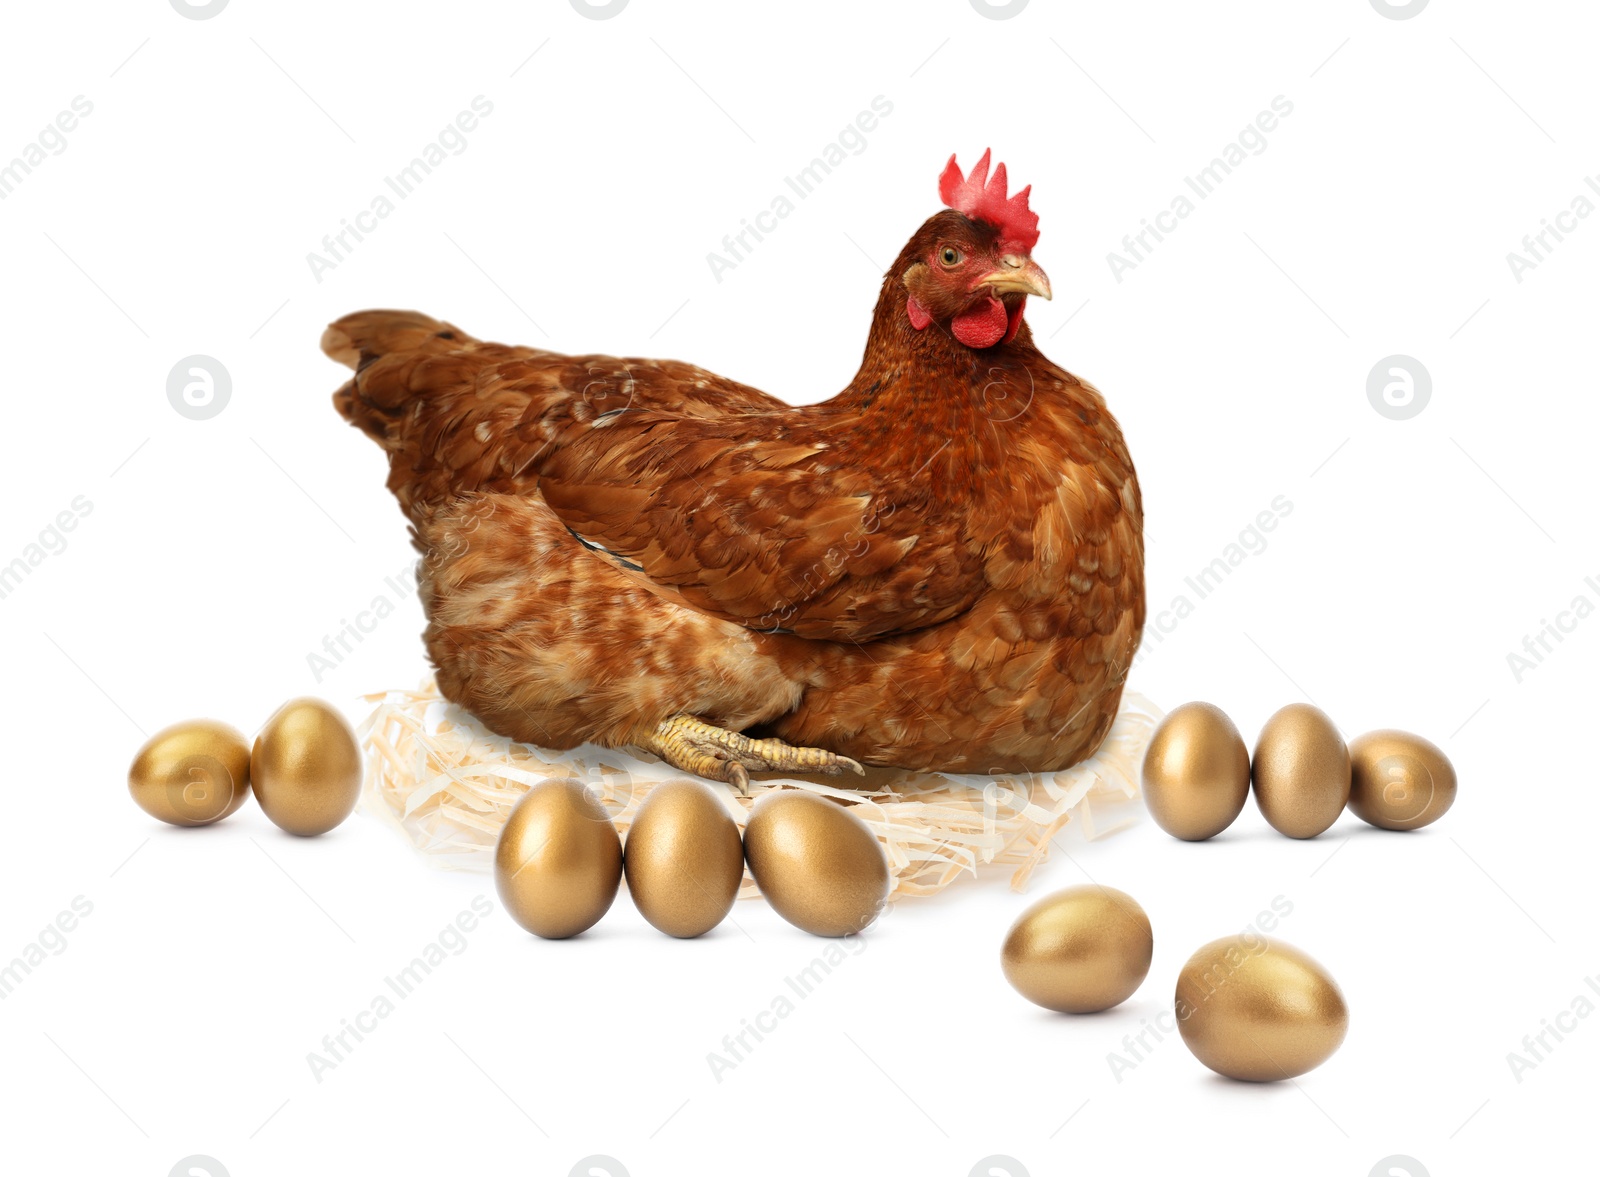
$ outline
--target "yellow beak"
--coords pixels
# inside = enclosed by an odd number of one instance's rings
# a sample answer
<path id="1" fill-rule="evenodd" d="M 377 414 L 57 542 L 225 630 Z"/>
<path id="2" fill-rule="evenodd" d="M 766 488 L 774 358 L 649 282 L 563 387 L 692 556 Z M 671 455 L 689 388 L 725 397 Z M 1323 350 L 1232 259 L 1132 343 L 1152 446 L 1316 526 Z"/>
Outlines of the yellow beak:
<path id="1" fill-rule="evenodd" d="M 1050 300 L 1052 296 L 1048 278 L 1042 269 L 1030 259 L 1016 255 L 1007 255 L 1001 259 L 1001 266 L 980 280 L 977 285 L 989 287 L 996 293 L 1018 292 Z"/>

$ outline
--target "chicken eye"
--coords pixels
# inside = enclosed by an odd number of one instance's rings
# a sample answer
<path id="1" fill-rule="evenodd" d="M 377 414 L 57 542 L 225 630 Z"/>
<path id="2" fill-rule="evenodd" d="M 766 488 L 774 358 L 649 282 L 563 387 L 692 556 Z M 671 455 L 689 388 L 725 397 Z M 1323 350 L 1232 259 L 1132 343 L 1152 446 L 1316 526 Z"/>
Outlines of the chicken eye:
<path id="1" fill-rule="evenodd" d="M 941 250 L 940 257 L 942 264 L 948 267 L 952 267 L 958 264 L 962 259 L 961 253 L 953 247 L 947 246 Z"/>

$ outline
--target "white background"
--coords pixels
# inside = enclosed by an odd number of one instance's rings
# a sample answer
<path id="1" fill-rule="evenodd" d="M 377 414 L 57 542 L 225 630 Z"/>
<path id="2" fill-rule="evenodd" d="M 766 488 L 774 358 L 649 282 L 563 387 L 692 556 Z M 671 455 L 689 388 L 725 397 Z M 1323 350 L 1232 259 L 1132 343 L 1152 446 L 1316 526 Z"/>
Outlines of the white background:
<path id="1" fill-rule="evenodd" d="M 80 894 L 94 910 L 0 1005 L 7 1170 L 163 1175 L 188 1154 L 214 1156 L 232 1175 L 485 1171 L 561 1175 L 593 1153 L 634 1174 L 967 1174 L 980 1157 L 1003 1153 L 1013 1173 L 1208 1172 L 1366 1175 L 1382 1156 L 1409 1154 L 1434 1174 L 1542 1172 L 1590 1135 L 1600 1019 L 1591 1017 L 1518 1083 L 1506 1059 L 1600 974 L 1593 904 L 1595 617 L 1586 618 L 1518 682 L 1506 657 L 1600 578 L 1593 514 L 1595 216 L 1517 282 L 1505 258 L 1597 174 L 1593 5 L 1436 2 L 1412 20 L 1386 20 L 1368 3 L 1032 4 L 1010 20 L 985 19 L 967 2 L 757 6 L 636 0 L 614 20 L 585 20 L 566 3 L 248 3 L 199 21 L 141 2 L 14 5 L 7 15 L 0 162 L 83 95 L 94 110 L 0 205 L 7 436 L 0 564 L 20 555 L 80 495 L 93 510 L 0 606 L 9 708 L 0 959 L 20 953 Z M 1027 312 L 1045 351 L 1102 388 L 1126 432 L 1145 490 L 1152 618 L 1185 593 L 1196 608 L 1149 645 L 1131 685 L 1166 706 L 1201 697 L 1228 709 L 1248 740 L 1282 703 L 1311 698 L 1351 734 L 1382 725 L 1424 732 L 1455 759 L 1462 795 L 1446 821 L 1411 837 L 1369 830 L 1350 817 L 1309 844 L 1276 837 L 1253 809 L 1213 844 L 1177 844 L 1149 823 L 1094 845 L 1069 834 L 1032 893 L 1093 879 L 1131 891 L 1151 913 L 1158 945 L 1148 983 L 1125 1007 L 1088 1019 L 1046 1016 L 1005 987 L 997 948 L 1024 900 L 994 878 L 898 906 L 743 1065 L 714 1082 L 705 1059 L 824 948 L 753 902 L 703 942 L 671 942 L 642 923 L 627 900 L 577 942 L 537 942 L 498 911 L 335 1071 L 315 1082 L 305 1060 L 492 881 L 435 872 L 365 815 L 316 841 L 283 836 L 253 807 L 207 831 L 159 827 L 127 799 L 124 770 L 145 732 L 203 713 L 252 730 L 287 696 L 319 692 L 361 720 L 364 694 L 421 679 L 420 610 L 410 598 L 320 682 L 307 657 L 413 560 L 379 452 L 329 407 L 342 373 L 316 347 L 326 321 L 367 305 L 418 307 L 505 342 L 688 359 L 800 403 L 831 396 L 855 370 L 882 268 L 936 205 L 935 176 L 953 149 L 968 163 L 987 145 L 1033 190 L 1055 300 Z M 1278 932 L 1329 967 L 1352 1008 L 1350 1038 L 1331 1062 L 1293 1085 L 1243 1086 L 1214 1078 L 1173 1038 L 1118 1082 L 1105 1056 L 1164 1007 L 1189 952 L 1248 923 L 1280 895 L 1294 905 Z M 394 215 L 319 283 L 305 260 L 479 94 L 494 112 Z M 894 112 L 746 261 L 716 282 L 705 258 L 880 94 Z M 1148 259 L 1117 281 L 1105 259 L 1281 94 L 1294 112 Z M 196 352 L 227 366 L 233 399 L 214 420 L 185 420 L 166 399 L 168 370 Z M 1368 370 L 1398 352 L 1427 366 L 1434 395 L 1413 420 L 1387 420 L 1366 399 Z M 1267 543 L 1202 602 L 1184 585 L 1280 494 L 1294 505 Z"/>

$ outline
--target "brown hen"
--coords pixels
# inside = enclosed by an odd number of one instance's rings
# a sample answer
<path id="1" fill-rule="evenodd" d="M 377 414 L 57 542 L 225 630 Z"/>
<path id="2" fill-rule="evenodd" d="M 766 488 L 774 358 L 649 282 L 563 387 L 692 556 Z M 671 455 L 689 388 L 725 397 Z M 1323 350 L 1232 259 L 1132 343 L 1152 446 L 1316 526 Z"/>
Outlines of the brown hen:
<path id="1" fill-rule="evenodd" d="M 968 179 L 951 162 L 940 184 L 947 208 L 920 227 L 884 278 L 859 373 L 835 398 L 800 409 L 686 363 L 556 353 L 482 342 L 417 312 L 369 311 L 344 317 L 326 331 L 323 348 L 357 373 L 334 397 L 339 411 L 389 453 L 389 486 L 413 524 L 430 652 L 441 691 L 503 735 L 555 749 L 591 742 L 646 747 L 682 769 L 747 787 L 749 771 L 841 772 L 867 764 L 976 773 L 1061 769 L 1093 753 L 1111 726 L 1144 620 L 1142 509 L 1133 463 L 1099 392 L 1042 356 L 1022 315 L 1028 294 L 1050 297 L 1047 279 L 1030 257 L 1038 223 L 1023 192 L 1007 199 L 1003 164 L 989 179 L 987 153 Z"/>

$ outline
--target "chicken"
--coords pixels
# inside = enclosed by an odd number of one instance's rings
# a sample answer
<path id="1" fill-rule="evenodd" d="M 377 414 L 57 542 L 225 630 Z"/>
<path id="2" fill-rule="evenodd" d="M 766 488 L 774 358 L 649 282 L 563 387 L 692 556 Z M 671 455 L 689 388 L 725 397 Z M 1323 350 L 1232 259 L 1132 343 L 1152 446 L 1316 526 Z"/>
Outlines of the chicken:
<path id="1" fill-rule="evenodd" d="M 323 350 L 356 370 L 334 397 L 339 412 L 387 451 L 390 487 L 413 526 L 429 652 L 441 691 L 502 735 L 559 750 L 586 742 L 643 747 L 683 770 L 748 788 L 749 772 L 860 773 L 862 765 L 983 773 L 1059 770 L 1093 754 L 1111 726 L 1144 621 L 1142 506 L 1135 472 L 1121 433 L 1098 391 L 1042 356 L 1023 317 L 1028 296 L 1051 297 L 1048 279 L 1031 257 L 1039 219 L 986 153 L 967 177 L 951 157 L 939 184 L 945 207 L 917 230 L 883 279 L 860 370 L 842 393 L 801 409 L 687 363 L 553 352 L 481 342 L 450 325 L 411 311 L 366 311 L 329 326 Z"/>

